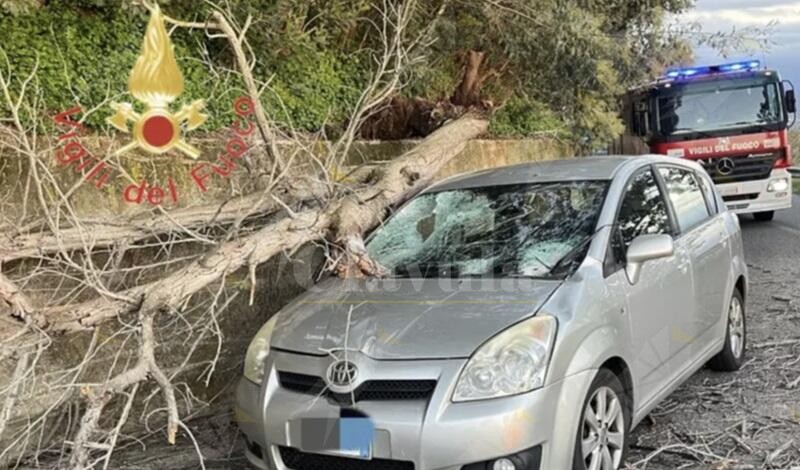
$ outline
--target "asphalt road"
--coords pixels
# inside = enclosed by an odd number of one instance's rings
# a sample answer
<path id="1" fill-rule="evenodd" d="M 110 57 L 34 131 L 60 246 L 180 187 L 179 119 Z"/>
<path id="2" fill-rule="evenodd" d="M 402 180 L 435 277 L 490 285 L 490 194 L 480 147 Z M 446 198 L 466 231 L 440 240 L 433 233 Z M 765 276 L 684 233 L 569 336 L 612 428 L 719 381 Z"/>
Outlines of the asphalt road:
<path id="1" fill-rule="evenodd" d="M 795 197 L 794 209 L 778 212 L 773 222 L 757 222 L 747 215 L 741 217 L 750 281 L 747 303 L 748 333 L 748 360 L 739 372 L 731 374 L 701 370 L 663 402 L 632 434 L 627 469 L 644 470 L 702 469 L 727 470 L 745 470 L 766 469 L 800 470 L 800 290 L 800 197 Z M 226 408 L 221 406 L 213 416 L 188 422 L 210 469 L 233 469 L 246 467 L 236 429 Z M 162 434 L 118 450 L 111 467 L 121 469 L 200 468 L 194 443 L 181 437 L 176 447 L 166 445 Z"/>
<path id="2" fill-rule="evenodd" d="M 747 261 L 760 266 L 769 266 L 779 269 L 786 263 L 792 267 L 800 263 L 800 196 L 794 196 L 793 208 L 776 212 L 775 219 L 769 223 L 763 223 L 757 222 L 747 215 L 740 216 L 740 220 L 742 225 Z"/>

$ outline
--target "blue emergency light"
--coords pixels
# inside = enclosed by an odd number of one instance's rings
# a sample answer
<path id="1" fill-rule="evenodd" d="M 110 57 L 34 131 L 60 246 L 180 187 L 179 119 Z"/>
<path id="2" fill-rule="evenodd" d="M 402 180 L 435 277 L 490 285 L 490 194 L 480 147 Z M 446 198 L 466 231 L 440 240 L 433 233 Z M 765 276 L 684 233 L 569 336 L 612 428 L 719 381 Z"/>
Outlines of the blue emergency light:
<path id="1" fill-rule="evenodd" d="M 701 75 L 730 72 L 755 70 L 760 68 L 761 65 L 759 60 L 751 60 L 747 61 L 708 66 L 703 66 L 684 68 L 677 68 L 669 69 L 666 74 L 666 78 L 686 78 Z"/>

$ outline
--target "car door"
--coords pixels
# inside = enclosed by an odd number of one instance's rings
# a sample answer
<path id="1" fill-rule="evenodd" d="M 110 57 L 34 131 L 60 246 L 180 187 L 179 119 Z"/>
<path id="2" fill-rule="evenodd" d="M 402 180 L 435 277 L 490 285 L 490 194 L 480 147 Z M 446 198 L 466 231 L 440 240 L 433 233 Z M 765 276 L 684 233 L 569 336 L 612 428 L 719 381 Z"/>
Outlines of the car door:
<path id="1" fill-rule="evenodd" d="M 627 313 L 631 339 L 630 349 L 632 361 L 631 367 L 640 406 L 648 406 L 659 392 L 667 385 L 679 371 L 675 366 L 674 358 L 679 349 L 676 345 L 676 332 L 681 340 L 679 333 L 690 315 L 686 314 L 692 303 L 692 286 L 689 254 L 683 246 L 676 244 L 674 256 L 646 262 L 642 267 L 638 283 L 632 284 L 628 281 L 625 270 L 625 254 L 629 245 L 637 236 L 652 234 L 674 234 L 674 227 L 666 200 L 651 167 L 645 167 L 630 177 L 619 207 L 612 234 L 607 265 L 611 264 L 615 276 L 621 276 L 625 282 L 618 282 L 624 287 L 628 308 Z"/>
<path id="2" fill-rule="evenodd" d="M 729 257 L 728 239 L 723 218 L 716 214 L 716 204 L 714 200 L 710 200 L 703 190 L 704 176 L 688 168 L 668 165 L 660 165 L 658 170 L 662 179 L 680 231 L 678 238 L 688 249 L 691 260 L 694 283 L 694 316 L 688 327 L 691 331 L 693 354 L 686 354 L 685 361 L 692 361 L 713 342 L 711 327 L 717 324 L 727 305 L 725 292 L 730 268 Z"/>

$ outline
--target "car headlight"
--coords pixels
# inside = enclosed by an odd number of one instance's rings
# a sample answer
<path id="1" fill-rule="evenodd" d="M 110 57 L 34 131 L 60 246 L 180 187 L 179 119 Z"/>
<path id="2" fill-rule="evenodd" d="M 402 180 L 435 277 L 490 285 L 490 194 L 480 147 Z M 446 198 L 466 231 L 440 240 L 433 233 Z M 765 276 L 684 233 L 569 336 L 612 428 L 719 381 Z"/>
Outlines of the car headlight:
<path id="1" fill-rule="evenodd" d="M 557 328 L 556 318 L 549 316 L 536 316 L 509 328 L 486 342 L 474 353 L 461 373 L 453 395 L 453 402 L 469 401 L 502 397 L 531 391 L 543 385 Z"/>
<path id="2" fill-rule="evenodd" d="M 788 180 L 785 178 L 781 178 L 779 179 L 771 180 L 768 184 L 767 192 L 779 192 L 786 191 L 789 186 Z"/>
<path id="3" fill-rule="evenodd" d="M 260 328 L 248 347 L 244 364 L 244 376 L 254 383 L 259 384 L 263 381 L 264 375 L 264 363 L 269 353 L 270 345 L 270 341 L 277 319 L 277 315 L 275 315 Z"/>

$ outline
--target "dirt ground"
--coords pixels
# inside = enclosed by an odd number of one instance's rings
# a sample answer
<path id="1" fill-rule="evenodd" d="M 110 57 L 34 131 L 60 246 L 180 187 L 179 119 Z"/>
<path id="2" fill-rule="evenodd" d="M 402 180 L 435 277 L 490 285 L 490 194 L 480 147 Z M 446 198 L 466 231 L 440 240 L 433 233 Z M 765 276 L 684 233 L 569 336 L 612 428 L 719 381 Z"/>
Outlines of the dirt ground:
<path id="1" fill-rule="evenodd" d="M 748 336 L 748 360 L 740 372 L 730 374 L 701 370 L 660 405 L 633 433 L 626 468 L 640 470 L 705 469 L 767 469 L 800 470 L 800 293 L 796 287 L 800 278 L 800 209 L 781 214 L 772 224 L 758 224 L 743 217 L 743 225 L 751 282 L 747 300 Z M 206 469 L 230 469 L 247 468 L 237 430 L 226 407 L 221 406 L 210 415 L 188 422 L 198 442 L 182 437 L 175 447 L 168 446 L 163 435 L 157 434 L 129 444 L 117 451 L 110 469 L 201 469 L 198 451 L 202 452 Z"/>

